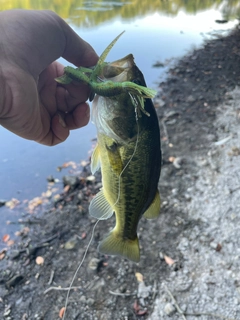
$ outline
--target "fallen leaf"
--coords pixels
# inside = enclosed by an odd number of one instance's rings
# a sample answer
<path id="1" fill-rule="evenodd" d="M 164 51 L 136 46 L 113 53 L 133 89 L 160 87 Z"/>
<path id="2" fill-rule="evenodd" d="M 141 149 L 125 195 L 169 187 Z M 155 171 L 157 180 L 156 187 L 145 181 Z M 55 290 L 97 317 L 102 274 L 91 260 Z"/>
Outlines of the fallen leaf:
<path id="1" fill-rule="evenodd" d="M 59 312 L 59 317 L 62 319 L 64 315 L 65 311 L 65 307 L 62 307 Z"/>
<path id="2" fill-rule="evenodd" d="M 147 312 L 146 308 L 145 310 L 140 310 L 135 313 L 139 316 L 145 315 Z"/>
<path id="3" fill-rule="evenodd" d="M 90 163 L 86 161 L 82 161 L 81 164 L 81 166 L 85 167 L 86 166 Z"/>
<path id="4" fill-rule="evenodd" d="M 175 168 L 180 169 L 182 164 L 182 158 L 180 157 L 176 157 L 173 162 L 172 162 Z"/>
<path id="5" fill-rule="evenodd" d="M 80 205 L 78 205 L 78 208 L 81 213 L 83 211 L 83 207 Z"/>
<path id="6" fill-rule="evenodd" d="M 15 198 L 10 199 L 12 200 L 6 202 L 5 205 L 5 206 L 10 208 L 11 209 L 15 208 L 15 207 L 21 202 Z"/>
<path id="7" fill-rule="evenodd" d="M 27 313 L 24 313 L 22 318 L 20 319 L 23 320 L 27 320 L 28 318 L 28 317 Z"/>
<path id="8" fill-rule="evenodd" d="M 33 210 L 38 206 L 42 204 L 43 202 L 42 198 L 38 197 L 36 197 L 30 201 L 29 202 L 28 208 L 29 210 Z"/>
<path id="9" fill-rule="evenodd" d="M 45 197 L 50 198 L 52 195 L 52 191 L 51 190 L 47 190 L 47 191 L 42 193 L 42 197 Z"/>
<path id="10" fill-rule="evenodd" d="M 70 185 L 66 185 L 63 190 L 66 194 L 69 190 L 70 188 Z"/>
<path id="11" fill-rule="evenodd" d="M 0 260 L 3 260 L 6 254 L 6 250 L 4 248 L 0 253 Z"/>
<path id="12" fill-rule="evenodd" d="M 62 168 L 66 168 L 71 166 L 74 170 L 75 169 L 77 168 L 77 164 L 75 162 L 71 161 L 67 162 L 62 165 Z"/>
<path id="13" fill-rule="evenodd" d="M 25 236 L 29 233 L 30 229 L 28 227 L 24 227 L 22 230 L 18 231 L 15 232 L 15 236 Z"/>
<path id="14" fill-rule="evenodd" d="M 165 255 L 164 256 L 165 262 L 170 266 L 172 266 L 175 262 L 173 259 Z"/>
<path id="15" fill-rule="evenodd" d="M 234 157 L 235 156 L 236 156 L 240 155 L 240 148 L 236 147 L 233 147 L 232 149 Z"/>
<path id="16" fill-rule="evenodd" d="M 94 180 L 96 179 L 95 176 L 91 175 L 87 177 L 86 180 L 90 182 L 96 181 Z"/>
<path id="17" fill-rule="evenodd" d="M 5 234 L 2 238 L 3 242 L 5 242 L 5 243 L 10 239 L 10 235 L 9 234 Z"/>
<path id="18" fill-rule="evenodd" d="M 39 265 L 43 265 L 44 261 L 44 258 L 40 256 L 39 255 L 36 259 L 36 264 Z"/>
<path id="19" fill-rule="evenodd" d="M 29 233 L 30 229 L 29 227 L 24 227 L 21 231 L 21 232 L 23 235 L 27 235 Z"/>
<path id="20" fill-rule="evenodd" d="M 64 248 L 68 250 L 71 250 L 75 248 L 77 243 L 77 238 L 74 236 L 71 238 L 65 243 Z"/>
<path id="21" fill-rule="evenodd" d="M 135 300 L 133 306 L 134 312 L 135 310 L 136 315 L 141 316 L 146 314 L 147 312 L 147 310 L 142 310 L 140 309 L 140 305 L 139 305 L 137 300 Z"/>
<path id="22" fill-rule="evenodd" d="M 143 282 L 143 275 L 141 273 L 137 272 L 136 271 L 135 275 L 137 279 L 138 282 Z"/>
<path id="23" fill-rule="evenodd" d="M 55 196 L 54 194 L 54 199 L 55 201 L 59 200 L 61 196 L 59 195 L 61 194 L 56 194 Z"/>
<path id="24" fill-rule="evenodd" d="M 138 312 L 140 308 L 138 304 L 137 300 L 135 300 L 133 306 L 134 311 L 137 313 Z"/>
<path id="25" fill-rule="evenodd" d="M 82 239 L 85 239 L 87 235 L 86 232 L 83 232 L 81 236 Z"/>
<path id="26" fill-rule="evenodd" d="M 7 241 L 7 246 L 12 246 L 14 244 L 14 240 L 11 240 Z"/>
<path id="27" fill-rule="evenodd" d="M 65 163 L 63 163 L 61 167 L 63 168 L 67 168 L 69 165 L 69 163 L 67 162 Z"/>

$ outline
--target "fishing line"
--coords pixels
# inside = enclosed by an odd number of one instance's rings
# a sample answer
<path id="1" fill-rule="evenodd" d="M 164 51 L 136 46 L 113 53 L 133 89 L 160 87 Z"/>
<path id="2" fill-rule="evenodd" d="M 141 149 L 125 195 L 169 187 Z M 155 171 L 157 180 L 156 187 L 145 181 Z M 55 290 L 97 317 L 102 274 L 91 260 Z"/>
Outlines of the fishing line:
<path id="1" fill-rule="evenodd" d="M 133 153 L 125 166 L 122 170 L 119 176 L 118 185 L 118 196 L 116 201 L 113 205 L 112 207 L 114 207 L 118 202 L 120 198 L 121 182 L 121 177 L 124 172 L 129 165 L 133 158 L 136 153 L 139 140 L 139 132 L 138 113 L 138 109 L 137 111 L 138 104 L 135 97 L 130 94 L 132 93 L 129 93 L 131 99 L 134 103 L 135 116 L 137 127 L 137 137 Z M 76 278 L 77 274 L 82 266 L 87 254 L 92 241 L 94 236 L 95 230 L 100 220 L 100 219 L 98 220 L 97 220 L 93 227 L 90 239 L 85 251 L 83 257 L 76 270 L 74 274 L 68 289 L 64 307 L 64 311 L 63 318 L 61 319 L 65 320 L 65 317 L 67 309 L 68 301 L 71 289 Z M 106 215 L 106 213 L 101 216 L 101 219 Z"/>
<path id="2" fill-rule="evenodd" d="M 71 282 L 68 289 L 65 303 L 64 310 L 63 320 L 65 319 L 65 313 L 66 315 L 68 301 L 71 288 L 72 288 L 73 284 L 78 272 L 80 269 L 85 259 L 90 246 L 93 239 L 95 230 L 97 225 L 100 220 L 97 220 L 93 227 L 92 232 L 90 239 L 90 240 L 85 251 L 82 259 L 75 272 Z"/>
<path id="3" fill-rule="evenodd" d="M 138 104 L 134 96 L 129 92 L 131 99 L 134 103 L 135 109 L 134 107 L 135 112 L 135 116 L 137 127 L 137 137 L 133 153 L 125 166 L 122 170 L 119 176 L 118 185 L 118 196 L 116 201 L 113 205 L 113 207 L 117 204 L 120 198 L 120 194 L 121 188 L 120 189 L 121 183 L 121 177 L 123 173 L 126 169 L 132 160 L 134 156 L 136 153 L 139 140 L 139 131 L 138 114 L 138 108 L 137 110 Z M 101 216 L 104 217 L 104 216 L 105 215 Z"/>

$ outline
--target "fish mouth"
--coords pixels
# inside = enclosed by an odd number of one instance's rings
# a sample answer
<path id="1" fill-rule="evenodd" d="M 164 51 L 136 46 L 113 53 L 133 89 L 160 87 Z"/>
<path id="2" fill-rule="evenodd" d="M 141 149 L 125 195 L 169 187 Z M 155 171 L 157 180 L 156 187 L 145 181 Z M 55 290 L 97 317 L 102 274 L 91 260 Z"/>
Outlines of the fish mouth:
<path id="1" fill-rule="evenodd" d="M 106 81 L 119 82 L 119 83 L 127 81 L 135 82 L 137 83 L 140 81 L 135 81 L 139 76 L 140 71 L 136 66 L 134 60 L 134 58 L 132 54 L 128 54 L 128 55 L 120 59 L 110 63 L 103 63 L 105 64 L 100 74 L 97 75 L 98 81 L 100 83 Z M 95 93 L 91 90 L 89 97 L 90 102 L 94 99 Z M 141 82 L 141 80 L 139 84 L 143 84 Z"/>
<path id="2" fill-rule="evenodd" d="M 103 79 L 110 81 L 117 82 L 131 81 L 132 75 L 131 76 L 132 70 L 132 68 L 135 66 L 133 54 L 129 54 L 123 58 L 120 59 L 110 63 L 108 63 L 104 66 L 102 75 Z"/>

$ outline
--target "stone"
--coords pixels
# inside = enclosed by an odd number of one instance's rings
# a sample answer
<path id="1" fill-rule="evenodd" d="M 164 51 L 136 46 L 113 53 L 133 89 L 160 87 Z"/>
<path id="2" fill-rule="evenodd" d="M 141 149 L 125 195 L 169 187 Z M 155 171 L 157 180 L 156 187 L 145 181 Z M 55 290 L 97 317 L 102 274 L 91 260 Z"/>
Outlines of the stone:
<path id="1" fill-rule="evenodd" d="M 173 315 L 176 311 L 176 310 L 175 306 L 171 303 L 167 303 L 164 308 L 164 312 L 169 316 Z"/>

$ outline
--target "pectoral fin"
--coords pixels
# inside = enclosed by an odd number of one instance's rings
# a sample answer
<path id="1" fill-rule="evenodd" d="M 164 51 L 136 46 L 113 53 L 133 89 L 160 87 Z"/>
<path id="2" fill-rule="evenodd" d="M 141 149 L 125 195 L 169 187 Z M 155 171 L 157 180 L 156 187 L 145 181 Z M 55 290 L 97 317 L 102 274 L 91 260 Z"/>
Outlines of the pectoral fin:
<path id="1" fill-rule="evenodd" d="M 101 164 L 100 159 L 100 153 L 98 144 L 97 144 L 92 154 L 91 159 L 91 170 L 92 174 L 93 174 L 100 169 Z"/>
<path id="2" fill-rule="evenodd" d="M 106 199 L 104 195 L 103 190 L 97 193 L 97 194 L 92 200 L 90 203 L 89 207 L 89 211 L 90 215 L 100 220 L 104 220 L 109 218 L 111 217 L 113 213 L 113 209 L 112 208 Z"/>
<path id="3" fill-rule="evenodd" d="M 111 169 L 113 170 L 115 174 L 119 176 L 121 174 L 123 167 L 121 158 L 119 153 L 117 149 L 115 152 L 108 151 L 108 157 L 110 164 Z"/>
<path id="4" fill-rule="evenodd" d="M 121 157 L 119 150 L 118 144 L 112 139 L 108 137 L 105 137 L 105 141 L 104 141 L 106 153 L 109 163 L 111 169 L 115 174 L 119 176 L 121 174 L 123 167 L 123 165 Z"/>
<path id="5" fill-rule="evenodd" d="M 153 201 L 147 210 L 145 211 L 144 216 L 144 217 L 148 219 L 152 219 L 157 218 L 160 212 L 160 207 L 161 203 L 160 198 L 159 191 L 157 190 L 155 197 Z"/>

